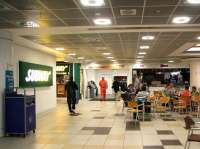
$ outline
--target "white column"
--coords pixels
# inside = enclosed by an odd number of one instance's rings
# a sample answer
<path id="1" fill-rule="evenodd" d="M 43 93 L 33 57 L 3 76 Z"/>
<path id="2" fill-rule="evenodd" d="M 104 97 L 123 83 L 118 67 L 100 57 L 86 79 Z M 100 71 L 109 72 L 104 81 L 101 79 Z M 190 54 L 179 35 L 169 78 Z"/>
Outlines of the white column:
<path id="1" fill-rule="evenodd" d="M 3 114 L 4 116 L 3 109 L 3 100 L 4 96 L 5 82 L 5 71 L 8 69 L 12 69 L 9 67 L 12 67 L 12 60 L 12 43 L 11 36 L 8 32 L 2 31 L 0 31 L 0 136 L 3 136 L 4 128 L 4 121 Z"/>
<path id="2" fill-rule="evenodd" d="M 195 87 L 200 88 L 200 58 L 199 60 L 195 59 L 195 60 L 190 61 L 190 85 L 193 86 L 197 86 Z"/>

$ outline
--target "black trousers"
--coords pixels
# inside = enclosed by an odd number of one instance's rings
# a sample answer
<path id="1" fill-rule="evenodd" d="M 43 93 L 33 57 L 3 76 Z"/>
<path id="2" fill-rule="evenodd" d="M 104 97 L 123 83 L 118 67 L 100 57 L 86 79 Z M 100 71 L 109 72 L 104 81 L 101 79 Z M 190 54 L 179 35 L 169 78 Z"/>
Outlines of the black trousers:
<path id="1" fill-rule="evenodd" d="M 68 96 L 67 101 L 69 112 L 73 112 L 75 109 L 76 101 L 75 97 L 69 97 Z"/>

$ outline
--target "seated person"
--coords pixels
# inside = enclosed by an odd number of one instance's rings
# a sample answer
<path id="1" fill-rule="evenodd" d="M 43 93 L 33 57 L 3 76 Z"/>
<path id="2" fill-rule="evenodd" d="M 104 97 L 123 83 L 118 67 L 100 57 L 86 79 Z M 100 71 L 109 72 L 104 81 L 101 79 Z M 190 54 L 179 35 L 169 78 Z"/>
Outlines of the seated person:
<path id="1" fill-rule="evenodd" d="M 141 89 L 141 92 L 140 90 L 136 96 L 136 100 L 139 99 L 147 99 L 149 97 L 149 93 L 150 92 L 146 91 L 146 85 L 143 85 Z"/>
<path id="2" fill-rule="evenodd" d="M 173 83 L 169 83 L 168 85 L 167 83 L 165 90 L 163 92 L 166 97 L 171 97 L 169 98 L 173 97 L 175 92 L 173 87 Z"/>
<path id="3" fill-rule="evenodd" d="M 199 96 L 199 92 L 197 90 L 196 86 L 194 86 L 192 87 L 191 96 Z"/>
<path id="4" fill-rule="evenodd" d="M 189 86 L 187 85 L 186 84 L 185 89 L 181 94 L 182 99 L 183 101 L 187 106 L 190 105 L 190 97 Z"/>
<path id="5" fill-rule="evenodd" d="M 143 85 L 141 89 L 142 90 L 137 93 L 139 94 L 137 94 L 135 99 L 139 104 L 144 103 L 146 105 L 150 105 L 151 103 L 147 101 L 148 98 L 150 94 L 146 89 L 146 85 Z M 146 113 L 150 113 L 151 112 L 151 108 L 145 107 L 145 111 Z M 141 106 L 140 109 L 142 108 Z"/>

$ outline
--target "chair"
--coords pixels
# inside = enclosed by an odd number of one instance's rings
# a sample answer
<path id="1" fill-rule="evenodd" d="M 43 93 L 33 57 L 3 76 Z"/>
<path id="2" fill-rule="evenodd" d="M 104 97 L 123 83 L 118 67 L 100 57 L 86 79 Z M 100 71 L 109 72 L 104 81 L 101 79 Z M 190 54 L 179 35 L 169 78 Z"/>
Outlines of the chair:
<path id="1" fill-rule="evenodd" d="M 200 111 L 200 96 L 192 96 L 191 98 L 192 102 L 191 107 L 192 107 L 192 111 L 194 111 L 197 115 L 197 119 L 199 117 Z"/>
<path id="2" fill-rule="evenodd" d="M 184 118 L 186 129 L 188 129 L 188 133 L 184 149 L 189 149 L 190 147 L 190 143 L 193 142 L 200 142 L 200 134 L 194 133 L 194 131 L 200 130 L 200 127 L 196 127 L 195 124 L 200 124 L 200 122 L 194 122 L 192 118 L 189 116 L 187 116 Z"/>
<path id="3" fill-rule="evenodd" d="M 127 93 L 129 92 L 124 92 L 126 93 L 122 93 L 121 96 L 123 101 L 123 105 L 122 112 L 124 111 L 124 108 L 128 106 L 128 101 L 132 101 L 133 100 L 135 96 L 132 96 L 134 95 Z"/>
<path id="4" fill-rule="evenodd" d="M 143 121 L 144 121 L 144 104 L 140 104 L 140 105 L 135 101 L 128 101 L 128 108 L 130 108 L 126 111 L 133 114 L 136 114 L 135 122 L 136 121 L 140 120 L 139 119 L 139 113 L 142 113 L 143 115 Z M 140 111 L 139 107 L 142 107 L 143 109 L 141 110 Z"/>
<path id="5" fill-rule="evenodd" d="M 156 106 L 156 109 L 160 112 L 166 112 L 171 109 L 170 108 L 168 105 L 170 99 L 167 97 L 163 97 L 165 96 L 161 97 L 160 98 Z"/>
<path id="6" fill-rule="evenodd" d="M 190 112 L 191 110 L 191 104 L 189 104 L 189 97 L 187 97 L 181 96 L 178 100 L 178 101 L 174 103 L 174 111 L 177 111 L 177 109 L 179 113 L 182 112 L 183 114 L 184 110 L 187 112 L 189 111 L 187 111 L 188 109 L 188 105 L 190 108 Z"/>

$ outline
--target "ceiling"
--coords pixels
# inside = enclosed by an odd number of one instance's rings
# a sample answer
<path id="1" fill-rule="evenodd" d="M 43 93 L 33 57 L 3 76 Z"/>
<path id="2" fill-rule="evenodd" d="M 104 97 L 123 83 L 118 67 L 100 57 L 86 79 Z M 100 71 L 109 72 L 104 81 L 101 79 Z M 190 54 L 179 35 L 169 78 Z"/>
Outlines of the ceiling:
<path id="1" fill-rule="evenodd" d="M 178 55 L 169 55 L 186 43 L 198 43 L 197 36 L 200 36 L 200 5 L 193 5 L 186 2 L 186 0 L 105 0 L 105 6 L 92 8 L 90 7 L 84 7 L 81 5 L 79 0 L 0 0 L 0 29 L 7 29 L 11 31 L 21 31 L 20 36 L 31 41 L 54 49 L 57 47 L 61 47 L 65 48 L 64 54 L 75 53 L 78 55 L 72 58 L 83 56 L 87 62 L 87 60 L 95 61 L 101 63 L 106 63 L 111 62 L 101 53 L 106 52 L 110 52 L 115 59 L 120 63 L 133 63 L 137 57 L 139 52 L 147 52 L 144 58 L 144 62 L 166 62 L 169 60 L 174 60 L 178 62 L 190 56 L 179 57 Z M 104 16 L 112 20 L 112 26 L 103 27 L 95 26 L 92 19 Z M 175 25 L 172 23 L 172 19 L 177 16 L 182 16 L 182 15 L 191 17 L 191 21 L 187 24 L 181 25 Z M 26 21 L 33 21 L 40 25 L 40 28 L 32 30 L 27 30 L 23 27 Z M 136 11 L 136 14 L 124 16 L 120 14 L 120 10 L 132 10 Z M 144 41 L 140 38 L 145 35 L 155 36 L 155 39 L 151 41 Z M 147 45 L 151 48 L 143 51 L 139 47 L 142 45 Z M 44 32 L 41 32 L 47 28 L 50 30 L 57 30 L 53 33 L 48 31 Z M 62 30 L 57 29 L 62 28 Z"/>

